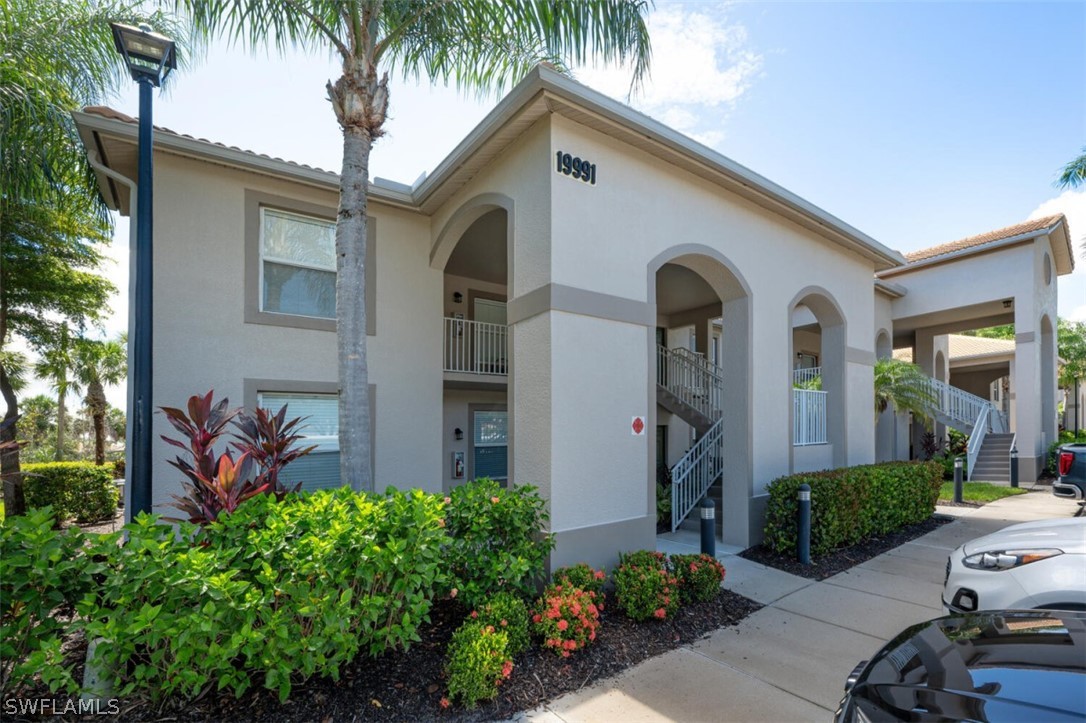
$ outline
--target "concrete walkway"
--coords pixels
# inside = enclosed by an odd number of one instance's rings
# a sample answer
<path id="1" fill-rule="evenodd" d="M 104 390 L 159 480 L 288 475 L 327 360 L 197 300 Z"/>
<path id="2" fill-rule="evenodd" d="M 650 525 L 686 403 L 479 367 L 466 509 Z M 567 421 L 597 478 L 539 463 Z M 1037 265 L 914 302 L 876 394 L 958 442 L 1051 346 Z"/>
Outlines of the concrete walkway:
<path id="1" fill-rule="evenodd" d="M 754 563 L 726 552 L 719 556 L 726 568 L 724 587 L 766 605 L 736 626 L 720 629 L 691 644 L 643 662 L 620 675 L 559 698 L 548 705 L 518 716 L 518 720 L 540 723 L 699 721 L 829 721 L 840 699 L 846 677 L 856 664 L 874 654 L 888 639 L 910 625 L 942 615 L 941 594 L 947 556 L 959 544 L 1017 522 L 1075 515 L 1080 509 L 1076 503 L 1053 497 L 1049 488 L 993 502 L 981 508 L 940 507 L 937 511 L 958 518 L 952 523 L 819 583 Z M 667 552 L 696 551 L 697 535 L 681 533 L 662 537 L 657 547 Z"/>

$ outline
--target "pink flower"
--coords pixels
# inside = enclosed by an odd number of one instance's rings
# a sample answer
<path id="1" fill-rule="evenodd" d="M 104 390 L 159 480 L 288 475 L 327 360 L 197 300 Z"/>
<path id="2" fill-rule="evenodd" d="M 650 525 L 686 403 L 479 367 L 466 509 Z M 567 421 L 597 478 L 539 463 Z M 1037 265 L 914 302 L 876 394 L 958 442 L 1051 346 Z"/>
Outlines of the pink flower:
<path id="1" fill-rule="evenodd" d="M 470 615 L 471 618 L 476 619 L 478 618 L 478 612 L 473 610 Z"/>
<path id="2" fill-rule="evenodd" d="M 494 505 L 495 504 L 499 503 L 500 499 L 496 496 L 492 496 L 494 497 L 491 497 L 491 501 Z"/>
<path id="3" fill-rule="evenodd" d="M 540 614 L 536 613 L 537 614 L 533 615 L 532 621 L 535 623 L 540 623 L 542 619 L 542 617 Z"/>
<path id="4" fill-rule="evenodd" d="M 659 619 L 663 619 L 666 618 L 666 610 L 663 608 L 659 608 L 654 612 L 654 616 Z"/>
<path id="5" fill-rule="evenodd" d="M 594 641 L 596 639 L 596 635 L 595 630 L 591 630 L 589 634 L 589 639 L 590 641 Z"/>
<path id="6" fill-rule="evenodd" d="M 597 570 L 599 571 L 595 571 L 594 575 L 595 579 L 600 580 L 604 579 L 605 577 L 605 573 L 601 570 Z"/>
<path id="7" fill-rule="evenodd" d="M 557 626 L 560 631 L 564 631 L 568 629 L 569 623 L 563 619 L 558 621 Z"/>
<path id="8" fill-rule="evenodd" d="M 513 663 L 511 660 L 507 660 L 503 665 L 502 670 L 502 674 L 504 678 L 508 678 L 510 676 L 513 669 Z"/>
<path id="9" fill-rule="evenodd" d="M 450 591 L 450 595 L 451 599 L 456 597 L 458 593 L 458 589 L 453 587 Z"/>
<path id="10" fill-rule="evenodd" d="M 500 622 L 500 626 L 505 627 L 507 626 L 507 621 L 504 619 L 503 618 Z"/>
<path id="11" fill-rule="evenodd" d="M 444 504 L 447 505 L 451 504 L 452 500 L 451 501 L 451 497 L 447 496 L 444 499 Z"/>
<path id="12" fill-rule="evenodd" d="M 562 652 L 562 656 L 567 658 L 570 657 L 570 651 L 566 650 L 565 650 L 563 651 Z"/>
<path id="13" fill-rule="evenodd" d="M 441 708 L 446 709 L 450 707 L 451 703 L 447 697 L 441 697 L 440 704 Z"/>

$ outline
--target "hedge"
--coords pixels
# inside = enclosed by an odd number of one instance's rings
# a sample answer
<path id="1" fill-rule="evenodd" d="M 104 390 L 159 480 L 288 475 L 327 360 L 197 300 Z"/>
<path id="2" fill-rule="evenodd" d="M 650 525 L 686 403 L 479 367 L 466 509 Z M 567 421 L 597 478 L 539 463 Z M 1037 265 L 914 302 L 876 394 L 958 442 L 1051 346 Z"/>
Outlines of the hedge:
<path id="1" fill-rule="evenodd" d="M 838 547 L 855 544 L 871 536 L 887 533 L 924 520 L 933 515 L 943 476 L 943 466 L 936 462 L 893 462 L 784 476 L 770 483 L 764 542 L 768 548 L 782 555 L 796 554 L 796 518 L 798 510 L 797 493 L 800 485 L 805 483 L 811 486 L 812 513 L 811 530 L 811 552 L 813 556 L 823 555 Z"/>
<path id="2" fill-rule="evenodd" d="M 86 523 L 112 518 L 116 511 L 118 502 L 118 492 L 113 480 L 113 465 L 98 466 L 90 462 L 53 462 L 22 465 L 25 500 L 28 508 L 40 508 L 52 506 L 58 520 L 74 518 L 79 522 Z"/>

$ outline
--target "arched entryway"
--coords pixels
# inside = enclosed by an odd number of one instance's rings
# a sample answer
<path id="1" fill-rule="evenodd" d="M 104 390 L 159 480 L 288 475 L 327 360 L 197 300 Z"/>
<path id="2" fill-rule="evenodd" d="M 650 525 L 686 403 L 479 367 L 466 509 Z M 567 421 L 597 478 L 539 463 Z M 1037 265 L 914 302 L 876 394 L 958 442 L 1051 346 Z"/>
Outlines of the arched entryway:
<path id="1" fill-rule="evenodd" d="M 787 309 L 791 323 L 790 356 L 793 360 L 793 370 L 789 383 L 793 389 L 792 422 L 789 428 L 793 472 L 845 466 L 847 458 L 846 409 L 846 330 L 845 319 L 840 307 L 829 292 L 817 287 L 808 287 L 795 296 Z"/>
<path id="2" fill-rule="evenodd" d="M 656 329 L 650 349 L 655 376 L 648 380 L 654 442 L 651 446 L 649 471 L 673 471 L 673 487 L 665 491 L 683 514 L 707 491 L 718 503 L 718 520 L 724 542 L 746 546 L 749 535 L 750 500 L 752 493 L 751 390 L 751 343 L 750 294 L 748 285 L 731 262 L 715 249 L 694 244 L 673 247 L 653 259 L 648 266 L 648 299 L 656 313 Z M 651 473 L 649 499 L 656 499 L 657 475 Z"/>
<path id="3" fill-rule="evenodd" d="M 1040 320 L 1041 419 L 1041 430 L 1043 438 L 1042 451 L 1047 452 L 1048 446 L 1057 439 L 1058 431 L 1057 408 L 1057 343 L 1055 326 L 1050 317 L 1046 314 Z"/>
<path id="4" fill-rule="evenodd" d="M 876 418 L 876 462 L 890 461 L 898 458 L 898 451 L 896 440 L 898 433 L 898 420 L 896 412 L 893 408 L 887 408 Z M 876 359 L 880 361 L 891 359 L 893 355 L 892 341 L 890 333 L 886 329 L 881 329 L 876 336 L 875 345 Z"/>
<path id="5" fill-rule="evenodd" d="M 443 439 L 443 487 L 446 491 L 471 479 L 486 476 L 507 484 L 511 475 L 514 447 L 508 381 L 512 365 L 512 338 L 506 314 L 513 227 L 513 201 L 499 194 L 484 194 L 469 200 L 446 221 L 431 250 L 431 266 L 443 272 L 442 301 Z"/>

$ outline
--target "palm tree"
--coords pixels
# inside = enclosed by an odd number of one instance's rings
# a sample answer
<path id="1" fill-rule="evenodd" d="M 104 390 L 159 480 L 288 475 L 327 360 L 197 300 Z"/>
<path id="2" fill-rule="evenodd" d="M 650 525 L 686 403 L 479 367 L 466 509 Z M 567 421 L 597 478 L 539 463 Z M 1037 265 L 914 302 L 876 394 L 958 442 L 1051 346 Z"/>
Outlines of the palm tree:
<path id="1" fill-rule="evenodd" d="M 910 412 L 923 421 L 926 427 L 932 417 L 938 401 L 929 384 L 929 379 L 917 365 L 891 358 L 877 360 L 874 369 L 874 410 L 876 419 L 891 406 L 899 412 Z"/>
<path id="2" fill-rule="evenodd" d="M 95 465 L 105 465 L 106 418 L 108 406 L 104 391 L 104 385 L 114 385 L 125 379 L 127 372 L 127 354 L 123 346 L 117 341 L 97 341 L 82 339 L 76 341 L 74 349 L 73 368 L 75 380 L 86 389 L 85 404 L 92 417 L 95 443 Z"/>
<path id="3" fill-rule="evenodd" d="M 1056 185 L 1063 188 L 1077 188 L 1086 184 L 1086 147 L 1084 147 L 1082 154 L 1075 159 L 1071 161 L 1063 168 L 1059 177 L 1057 180 Z"/>
<path id="4" fill-rule="evenodd" d="M 35 376 L 50 381 L 52 388 L 57 395 L 57 425 L 56 446 L 54 459 L 61 462 L 64 458 L 65 433 L 67 422 L 66 398 L 69 393 L 79 393 L 77 384 L 70 375 L 73 365 L 73 345 L 66 325 L 62 325 L 52 345 L 42 351 L 42 357 L 34 366 Z"/>
<path id="5" fill-rule="evenodd" d="M 372 490 L 366 327 L 364 260 L 366 256 L 369 159 L 373 143 L 383 135 L 390 97 L 389 70 L 414 79 L 424 76 L 479 93 L 498 92 L 544 60 L 561 69 L 567 57 L 578 63 L 590 59 L 633 63 L 633 84 L 641 81 L 650 61 L 649 35 L 644 20 L 649 0 L 456 0 L 178 0 L 178 5 L 186 8 L 197 30 L 210 37 L 223 32 L 254 47 L 332 48 L 342 65 L 342 74 L 335 83 L 327 82 L 327 93 L 343 135 L 343 157 L 336 238 L 337 272 L 336 287 L 341 477 L 357 489 Z"/>

